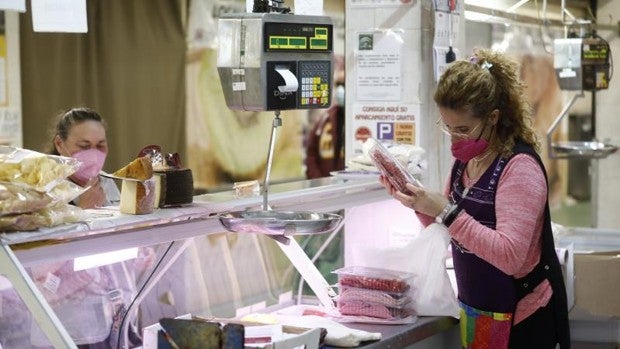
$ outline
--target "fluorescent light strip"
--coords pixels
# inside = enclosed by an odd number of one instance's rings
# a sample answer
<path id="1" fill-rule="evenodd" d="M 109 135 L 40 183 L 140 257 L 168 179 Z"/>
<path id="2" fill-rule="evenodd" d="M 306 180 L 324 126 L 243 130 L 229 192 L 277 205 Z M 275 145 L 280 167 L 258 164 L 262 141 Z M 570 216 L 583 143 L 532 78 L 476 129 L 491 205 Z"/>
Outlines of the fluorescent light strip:
<path id="1" fill-rule="evenodd" d="M 103 253 L 81 257 L 75 258 L 74 263 L 74 271 L 78 271 L 92 268 L 107 265 L 132 259 L 136 258 L 138 254 L 138 248 L 130 248 L 126 249 Z"/>

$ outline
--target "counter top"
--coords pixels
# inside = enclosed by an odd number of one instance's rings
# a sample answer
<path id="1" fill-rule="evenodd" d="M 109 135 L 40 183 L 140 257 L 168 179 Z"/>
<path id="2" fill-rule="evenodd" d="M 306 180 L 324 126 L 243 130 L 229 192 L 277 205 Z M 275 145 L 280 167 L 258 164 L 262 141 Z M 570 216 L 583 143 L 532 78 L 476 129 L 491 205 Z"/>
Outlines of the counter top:
<path id="1" fill-rule="evenodd" d="M 392 348 L 403 348 L 449 329 L 458 324 L 458 320 L 451 317 L 437 317 L 421 316 L 414 323 L 401 325 L 382 325 L 372 324 L 350 323 L 344 324 L 348 327 L 371 332 L 379 332 L 383 335 L 380 341 L 368 342 L 363 343 L 360 347 L 367 349 Z"/>

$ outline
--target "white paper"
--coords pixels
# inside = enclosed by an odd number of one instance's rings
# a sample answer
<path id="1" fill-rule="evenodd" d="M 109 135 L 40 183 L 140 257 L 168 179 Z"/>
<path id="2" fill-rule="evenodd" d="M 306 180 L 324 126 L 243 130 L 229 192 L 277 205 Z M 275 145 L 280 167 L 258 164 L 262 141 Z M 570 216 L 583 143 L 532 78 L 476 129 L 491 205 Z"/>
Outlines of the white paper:
<path id="1" fill-rule="evenodd" d="M 285 85 L 278 86 L 279 92 L 296 92 L 299 86 L 299 83 L 296 77 L 288 68 L 284 67 L 276 67 L 275 69 L 278 74 L 284 79 Z"/>
<path id="2" fill-rule="evenodd" d="M 25 0 L 0 0 L 0 10 L 12 10 L 20 12 L 26 12 L 26 7 Z"/>
<path id="3" fill-rule="evenodd" d="M 294 13 L 297 15 L 314 15 L 319 16 L 323 15 L 323 0 L 295 0 L 294 5 Z"/>
<path id="4" fill-rule="evenodd" d="M 88 31 L 86 5 L 86 0 L 31 0 L 33 27 L 34 32 L 56 32 L 79 33 L 85 33 Z"/>
<path id="5" fill-rule="evenodd" d="M 449 47 L 445 46 L 435 46 L 433 48 L 434 70 L 435 81 L 438 81 L 442 73 L 447 69 L 448 63 L 446 63 L 446 57 L 448 50 L 449 52 Z M 461 55 L 459 49 L 453 47 L 453 52 L 455 53 L 456 59 L 460 59 Z"/>
<path id="6" fill-rule="evenodd" d="M 369 33 L 358 33 L 358 50 L 356 50 L 356 70 L 357 74 L 356 81 L 357 100 L 361 101 L 365 100 L 380 101 L 401 101 L 402 82 L 401 78 L 402 62 L 402 57 L 401 53 L 403 44 L 403 40 L 401 34 L 391 30 L 377 31 Z"/>

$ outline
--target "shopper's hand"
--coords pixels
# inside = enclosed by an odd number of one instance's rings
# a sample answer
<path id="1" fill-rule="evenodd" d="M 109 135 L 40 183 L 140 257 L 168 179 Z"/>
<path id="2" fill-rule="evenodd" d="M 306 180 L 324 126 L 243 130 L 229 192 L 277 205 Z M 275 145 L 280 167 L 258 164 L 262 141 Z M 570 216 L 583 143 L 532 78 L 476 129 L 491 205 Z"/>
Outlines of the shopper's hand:
<path id="1" fill-rule="evenodd" d="M 381 175 L 379 178 L 380 183 L 385 187 L 389 194 L 405 206 L 414 210 L 432 217 L 439 215 L 448 201 L 444 196 L 439 193 L 429 191 L 422 187 L 409 183 L 406 184 L 407 188 L 411 191 L 412 195 L 409 195 L 397 190 L 389 181 L 385 176 Z"/>
<path id="2" fill-rule="evenodd" d="M 406 187 L 411 191 L 412 195 L 408 195 L 398 191 L 397 191 L 392 195 L 405 206 L 413 209 L 417 212 L 425 214 L 431 217 L 435 217 L 440 214 L 444 207 L 449 201 L 440 193 L 429 191 L 423 188 L 407 182 Z"/>
<path id="3" fill-rule="evenodd" d="M 386 189 L 391 196 L 394 196 L 397 191 L 397 190 L 384 175 L 380 175 L 379 180 L 380 182 Z"/>

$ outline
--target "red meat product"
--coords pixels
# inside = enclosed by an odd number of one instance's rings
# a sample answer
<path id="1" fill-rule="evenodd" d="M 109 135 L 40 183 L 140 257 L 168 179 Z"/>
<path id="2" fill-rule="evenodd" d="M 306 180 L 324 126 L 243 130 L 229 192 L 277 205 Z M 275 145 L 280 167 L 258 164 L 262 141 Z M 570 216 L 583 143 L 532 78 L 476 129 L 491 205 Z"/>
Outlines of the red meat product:
<path id="1" fill-rule="evenodd" d="M 409 288 L 409 284 L 407 282 L 399 280 L 391 280 L 362 276 L 344 275 L 339 277 L 339 281 L 340 285 L 353 287 L 364 288 L 389 292 L 398 293 L 402 293 L 406 292 Z"/>
<path id="2" fill-rule="evenodd" d="M 361 301 L 352 301 L 342 302 L 338 301 L 338 309 L 342 315 L 363 316 L 373 317 L 378 318 L 385 319 L 389 319 L 393 317 L 389 309 L 385 306 L 376 304 L 368 303 Z"/>
<path id="3" fill-rule="evenodd" d="M 379 141 L 375 141 L 375 143 L 371 148 L 368 153 L 371 159 L 382 175 L 386 177 L 391 184 L 398 190 L 408 195 L 412 194 L 410 190 L 406 188 L 406 183 L 412 183 L 419 186 L 420 185 L 414 177 L 406 171 L 406 170 L 389 152 Z"/>
<path id="4" fill-rule="evenodd" d="M 410 302 L 410 298 L 405 295 L 390 294 L 386 292 L 366 289 L 347 287 L 342 289 L 337 299 L 342 302 L 353 301 L 357 300 L 386 306 L 394 308 L 400 308 Z"/>

